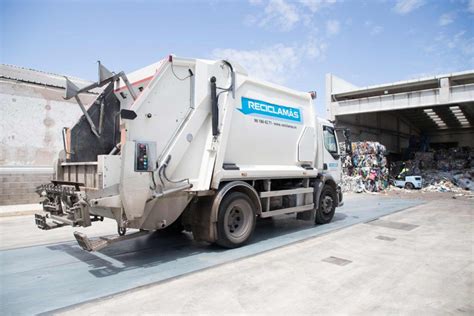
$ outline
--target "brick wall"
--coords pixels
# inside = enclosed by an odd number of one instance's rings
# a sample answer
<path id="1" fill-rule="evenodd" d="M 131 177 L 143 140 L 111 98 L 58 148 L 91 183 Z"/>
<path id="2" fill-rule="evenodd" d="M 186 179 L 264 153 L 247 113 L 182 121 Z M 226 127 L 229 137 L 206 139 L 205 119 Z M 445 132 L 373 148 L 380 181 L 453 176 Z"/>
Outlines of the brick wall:
<path id="1" fill-rule="evenodd" d="M 42 184 L 50 182 L 52 178 L 53 173 L 50 168 L 35 169 L 26 171 L 10 168 L 0 170 L 0 205 L 28 204 L 33 203 L 38 203 L 41 199 L 35 191 L 36 187 Z"/>

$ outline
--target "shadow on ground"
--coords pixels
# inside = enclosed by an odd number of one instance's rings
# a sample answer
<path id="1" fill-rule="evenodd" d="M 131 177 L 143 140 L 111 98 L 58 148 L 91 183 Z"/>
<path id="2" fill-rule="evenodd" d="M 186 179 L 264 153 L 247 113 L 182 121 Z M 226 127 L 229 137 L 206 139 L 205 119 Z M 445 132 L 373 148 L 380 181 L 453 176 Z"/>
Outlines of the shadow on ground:
<path id="1" fill-rule="evenodd" d="M 186 232 L 171 234 L 158 231 L 144 236 L 116 243 L 98 252 L 87 252 L 74 243 L 66 243 L 48 246 L 50 250 L 62 252 L 87 264 L 91 274 L 98 278 L 106 277 L 137 268 L 144 269 L 187 257 L 205 254 L 219 253 L 227 250 L 216 245 L 194 241 L 191 233 Z M 293 214 L 258 221 L 254 234 L 250 244 L 258 243 L 266 240 L 309 229 L 319 229 L 312 222 L 297 220 Z M 336 213 L 332 222 L 344 220 L 348 216 L 344 213 Z"/>

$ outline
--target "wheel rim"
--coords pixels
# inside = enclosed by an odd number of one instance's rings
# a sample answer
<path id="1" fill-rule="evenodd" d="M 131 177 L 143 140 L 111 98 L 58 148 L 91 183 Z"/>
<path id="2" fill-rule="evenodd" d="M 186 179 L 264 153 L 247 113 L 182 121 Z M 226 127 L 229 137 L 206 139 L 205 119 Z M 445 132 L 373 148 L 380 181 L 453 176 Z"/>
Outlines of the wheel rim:
<path id="1" fill-rule="evenodd" d="M 322 202 L 322 210 L 324 214 L 328 214 L 332 212 L 333 206 L 333 202 L 334 204 L 333 198 L 329 195 L 325 195 Z"/>
<path id="2" fill-rule="evenodd" d="M 237 240 L 244 238 L 247 235 L 251 228 L 252 222 L 252 211 L 251 206 L 246 201 L 240 200 L 236 200 L 228 206 L 226 210 L 225 221 L 225 226 L 224 226 L 227 236 L 232 239 Z"/>

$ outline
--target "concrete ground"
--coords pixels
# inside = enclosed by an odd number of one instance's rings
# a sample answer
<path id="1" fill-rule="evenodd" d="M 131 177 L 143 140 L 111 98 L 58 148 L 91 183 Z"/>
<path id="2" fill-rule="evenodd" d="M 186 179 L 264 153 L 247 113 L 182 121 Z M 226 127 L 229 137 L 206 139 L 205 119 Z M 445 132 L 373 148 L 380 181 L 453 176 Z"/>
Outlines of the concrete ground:
<path id="1" fill-rule="evenodd" d="M 84 315 L 164 313 L 217 314 L 283 313 L 356 314 L 473 314 L 474 280 L 473 252 L 474 226 L 474 200 L 449 194 L 396 193 L 386 195 L 349 195 L 331 224 L 316 227 L 289 217 L 261 223 L 252 244 L 238 249 L 223 251 L 214 247 L 191 242 L 186 235 L 169 239 L 154 235 L 112 247 L 100 253 L 85 253 L 71 240 L 73 228 L 63 228 L 46 232 L 35 229 L 32 215 L 0 218 L 0 304 L 5 314 L 67 313 Z M 115 223 L 108 221 L 83 230 L 91 236 L 115 234 Z"/>
<path id="2" fill-rule="evenodd" d="M 38 203 L 35 203 L 31 204 L 26 204 L 4 205 L 0 205 L 0 218 L 3 217 L 19 216 L 26 215 L 32 215 L 42 210 L 42 205 Z"/>
<path id="3" fill-rule="evenodd" d="M 70 315 L 139 314 L 151 313 L 224 314 L 248 314 L 253 313 L 276 314 L 378 314 L 443 315 L 474 314 L 474 258 L 473 254 L 474 222 L 474 203 L 472 199 L 432 199 L 429 203 L 387 216 L 380 220 L 357 225 L 252 257 L 196 273 L 166 282 L 147 286 L 105 299 L 78 306 L 65 312 Z"/>
<path id="4" fill-rule="evenodd" d="M 0 250 L 14 249 L 18 248 L 42 245 L 68 241 L 74 239 L 73 232 L 78 231 L 85 233 L 92 237 L 117 234 L 117 227 L 115 221 L 105 221 L 99 225 L 95 225 L 85 228 L 67 226 L 56 229 L 46 231 L 38 229 L 35 225 L 33 213 L 28 210 L 25 212 L 21 211 L 15 212 L 24 216 L 0 216 Z M 14 206 L 8 206 L 13 209 Z"/>
<path id="5" fill-rule="evenodd" d="M 4 218 L 0 219 L 0 236 L 2 247 L 0 254 L 0 282 L 2 286 L 0 296 L 0 306 L 3 314 L 35 314 L 53 311 L 81 303 L 102 298 L 153 283 L 160 282 L 248 257 L 363 222 L 367 222 L 392 213 L 418 205 L 425 202 L 417 200 L 396 199 L 380 195 L 347 196 L 344 207 L 339 208 L 331 223 L 324 225 L 315 225 L 311 222 L 295 220 L 295 215 L 283 215 L 271 220 L 259 221 L 251 243 L 243 247 L 227 250 L 208 244 L 193 241 L 191 234 L 168 235 L 160 233 L 155 233 L 114 244 L 98 252 L 89 253 L 83 250 L 72 239 L 72 228 L 68 227 L 47 231 L 41 231 L 36 228 L 32 216 Z M 82 230 L 88 234 L 102 234 L 113 233 L 114 221 L 107 220 Z"/>

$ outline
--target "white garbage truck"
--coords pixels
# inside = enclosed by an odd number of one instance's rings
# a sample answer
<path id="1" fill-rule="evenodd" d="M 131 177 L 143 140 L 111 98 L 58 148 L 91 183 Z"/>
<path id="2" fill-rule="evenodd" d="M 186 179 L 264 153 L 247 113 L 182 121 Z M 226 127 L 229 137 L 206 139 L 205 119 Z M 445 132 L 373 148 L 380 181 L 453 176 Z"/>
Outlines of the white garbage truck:
<path id="1" fill-rule="evenodd" d="M 36 226 L 44 230 L 68 225 L 85 227 L 109 217 L 117 222 L 118 236 L 92 239 L 79 232 L 74 233 L 80 246 L 87 251 L 97 250 L 117 241 L 158 230 L 184 230 L 192 232 L 193 238 L 231 248 L 246 244 L 253 234 L 257 219 L 292 213 L 299 219 L 324 224 L 332 220 L 336 207 L 342 205 L 342 193 L 339 186 L 341 175 L 337 137 L 333 125 L 328 121 L 317 117 L 313 103 L 315 92 L 301 92 L 253 78 L 239 65 L 231 61 L 181 58 L 171 55 L 166 59 L 129 74 L 112 72 L 99 63 L 99 80 L 86 87 L 78 87 L 66 78 L 66 99 L 75 98 L 84 113 L 74 127 L 62 129 L 64 148 L 55 164 L 55 173 L 52 181 L 37 188 L 43 200 L 43 212 L 35 215 Z M 80 94 L 94 89 L 99 92 L 97 99 L 87 108 L 81 103 Z M 128 228 L 139 230 L 134 233 L 125 234 Z"/>

